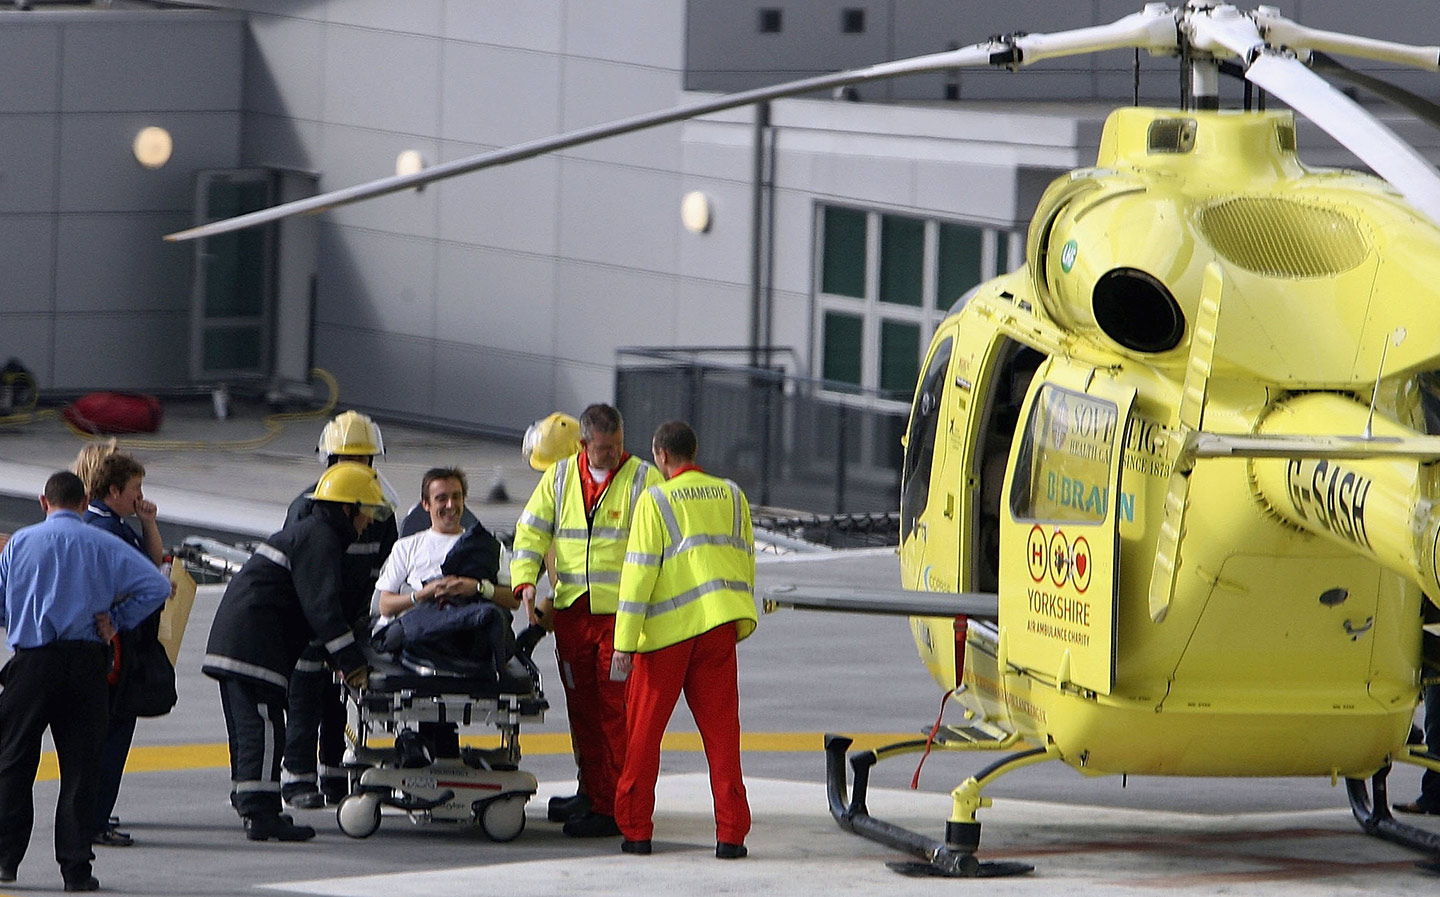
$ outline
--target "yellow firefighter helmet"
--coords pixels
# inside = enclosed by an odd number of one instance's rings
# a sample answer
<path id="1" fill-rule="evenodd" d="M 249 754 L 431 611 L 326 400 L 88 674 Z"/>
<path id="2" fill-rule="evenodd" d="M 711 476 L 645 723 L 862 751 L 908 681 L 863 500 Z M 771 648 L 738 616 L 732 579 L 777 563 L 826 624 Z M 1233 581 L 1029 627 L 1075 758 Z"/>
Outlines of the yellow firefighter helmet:
<path id="1" fill-rule="evenodd" d="M 313 500 L 347 504 L 359 504 L 368 515 L 377 520 L 387 519 L 393 512 L 393 506 L 384 494 L 378 474 L 373 468 L 365 464 L 347 461 L 334 464 L 324 472 L 313 491 L 305 496 Z"/>
<path id="2" fill-rule="evenodd" d="M 525 433 L 522 445 L 522 452 L 533 469 L 541 471 L 563 458 L 576 454 L 580 449 L 580 425 L 576 418 L 561 412 L 556 412 L 530 426 Z"/>
<path id="3" fill-rule="evenodd" d="M 384 447 L 380 429 L 369 416 L 351 410 L 337 416 L 327 424 L 322 432 L 317 448 L 318 453 L 323 456 L 375 456 L 384 454 Z"/>

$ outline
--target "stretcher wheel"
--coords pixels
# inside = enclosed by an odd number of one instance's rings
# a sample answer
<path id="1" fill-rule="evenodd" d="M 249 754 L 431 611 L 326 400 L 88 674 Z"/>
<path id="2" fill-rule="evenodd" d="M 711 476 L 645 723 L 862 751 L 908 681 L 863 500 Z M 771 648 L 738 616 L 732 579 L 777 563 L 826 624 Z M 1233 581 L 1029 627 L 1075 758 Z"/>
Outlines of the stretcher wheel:
<path id="1" fill-rule="evenodd" d="M 518 838 L 523 831 L 526 823 L 525 808 L 528 796 L 518 795 L 499 798 L 488 803 L 481 812 L 479 821 L 482 829 L 488 838 L 495 842 L 507 842 Z"/>
<path id="2" fill-rule="evenodd" d="M 368 837 L 378 830 L 381 818 L 381 808 L 379 798 L 373 794 L 353 794 L 344 798 L 337 808 L 337 822 L 341 831 L 352 838 L 361 839 Z"/>

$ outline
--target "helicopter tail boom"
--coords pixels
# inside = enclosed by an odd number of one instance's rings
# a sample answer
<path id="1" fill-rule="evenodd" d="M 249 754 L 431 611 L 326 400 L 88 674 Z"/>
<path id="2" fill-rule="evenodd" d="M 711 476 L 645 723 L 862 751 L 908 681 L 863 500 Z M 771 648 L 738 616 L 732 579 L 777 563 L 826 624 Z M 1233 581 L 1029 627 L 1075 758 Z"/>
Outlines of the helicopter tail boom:
<path id="1" fill-rule="evenodd" d="M 1422 462 L 1437 459 L 1440 439 L 1425 437 L 1392 422 L 1375 419 L 1376 438 L 1317 437 L 1309 434 L 1334 428 L 1362 430 L 1368 418 L 1368 408 L 1350 398 L 1331 393 L 1313 393 L 1290 398 L 1273 408 L 1255 437 L 1211 437 L 1196 442 L 1210 445 L 1209 457 L 1247 457 L 1258 495 L 1272 513 L 1291 524 L 1370 558 L 1413 581 L 1434 601 L 1440 598 L 1440 569 L 1437 565 L 1437 542 L 1440 538 L 1440 512 L 1431 511 L 1440 482 Z"/>

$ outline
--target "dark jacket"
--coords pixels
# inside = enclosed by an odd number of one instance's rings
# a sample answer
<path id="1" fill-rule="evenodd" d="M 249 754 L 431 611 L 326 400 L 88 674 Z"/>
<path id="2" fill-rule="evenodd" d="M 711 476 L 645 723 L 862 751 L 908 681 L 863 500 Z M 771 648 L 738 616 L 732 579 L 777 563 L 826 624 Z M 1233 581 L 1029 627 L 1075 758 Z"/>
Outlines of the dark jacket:
<path id="1" fill-rule="evenodd" d="M 341 602 L 347 620 L 353 622 L 363 615 L 368 619 L 372 596 L 380 570 L 398 538 L 395 518 L 392 516 L 382 521 L 373 521 L 359 537 L 348 545 L 342 564 L 341 587 Z M 287 527 L 310 514 L 315 502 L 305 496 L 312 494 L 317 483 L 297 496 L 289 506 L 284 524 Z"/>
<path id="2" fill-rule="evenodd" d="M 347 547 L 355 541 L 354 529 L 339 506 L 322 501 L 307 515 L 266 539 L 228 585 L 212 624 L 202 670 L 216 679 L 241 678 L 285 689 L 298 658 L 311 639 L 323 642 L 334 666 L 345 672 L 361 667 L 365 660 L 341 605 L 342 562 Z"/>

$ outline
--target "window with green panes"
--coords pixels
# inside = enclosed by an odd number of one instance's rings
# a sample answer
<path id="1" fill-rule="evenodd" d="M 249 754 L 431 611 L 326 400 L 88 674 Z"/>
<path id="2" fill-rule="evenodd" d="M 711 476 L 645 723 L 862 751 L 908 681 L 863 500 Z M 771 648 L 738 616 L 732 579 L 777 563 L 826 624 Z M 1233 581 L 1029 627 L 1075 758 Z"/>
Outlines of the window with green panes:
<path id="1" fill-rule="evenodd" d="M 880 271 L 879 300 L 885 303 L 918 307 L 923 306 L 924 242 L 924 220 L 884 214 L 881 218 L 880 245 Z"/>
<path id="2" fill-rule="evenodd" d="M 893 320 L 883 320 L 881 324 L 879 388 L 897 398 L 908 400 L 915 388 L 918 375 L 920 353 L 922 349 L 920 341 L 921 329 L 919 324 Z"/>
<path id="3" fill-rule="evenodd" d="M 861 298 L 865 296 L 867 241 L 866 212 L 838 207 L 826 207 L 824 213 L 824 228 L 821 291 L 829 294 Z"/>
<path id="4" fill-rule="evenodd" d="M 825 379 L 877 390 L 889 398 L 906 401 L 914 388 L 921 358 L 935 327 L 959 297 L 984 279 L 1008 271 L 1009 233 L 969 225 L 877 211 L 822 205 L 818 215 L 817 368 Z"/>
<path id="5" fill-rule="evenodd" d="M 858 386 L 862 384 L 862 353 L 863 317 L 829 311 L 824 317 L 823 336 L 824 379 Z"/>

